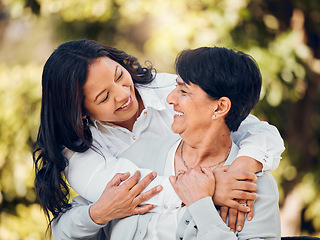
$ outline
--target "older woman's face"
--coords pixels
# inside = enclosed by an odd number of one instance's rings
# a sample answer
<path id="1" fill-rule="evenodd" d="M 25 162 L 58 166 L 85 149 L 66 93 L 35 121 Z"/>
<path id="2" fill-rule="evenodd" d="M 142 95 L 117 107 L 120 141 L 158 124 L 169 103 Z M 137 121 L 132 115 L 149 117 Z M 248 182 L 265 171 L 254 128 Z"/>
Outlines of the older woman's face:
<path id="1" fill-rule="evenodd" d="M 197 85 L 191 83 L 190 85 L 186 84 L 179 76 L 176 81 L 177 81 L 177 85 L 175 89 L 168 95 L 167 100 L 168 103 L 173 105 L 175 113 L 173 122 L 172 127 L 173 132 L 179 134 L 183 137 L 189 135 L 193 135 L 198 133 L 203 134 L 202 132 L 205 132 L 212 123 L 212 116 L 217 102 L 209 98 L 208 94 Z"/>

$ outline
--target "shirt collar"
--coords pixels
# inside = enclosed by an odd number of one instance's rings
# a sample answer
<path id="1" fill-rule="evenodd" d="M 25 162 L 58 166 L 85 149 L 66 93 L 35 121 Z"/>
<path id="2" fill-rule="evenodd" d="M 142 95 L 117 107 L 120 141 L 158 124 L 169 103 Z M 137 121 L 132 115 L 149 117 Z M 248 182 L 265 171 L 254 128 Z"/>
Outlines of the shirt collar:
<path id="1" fill-rule="evenodd" d="M 232 141 L 231 149 L 228 157 L 224 165 L 231 165 L 232 163 L 237 157 L 239 151 L 239 147 Z"/>

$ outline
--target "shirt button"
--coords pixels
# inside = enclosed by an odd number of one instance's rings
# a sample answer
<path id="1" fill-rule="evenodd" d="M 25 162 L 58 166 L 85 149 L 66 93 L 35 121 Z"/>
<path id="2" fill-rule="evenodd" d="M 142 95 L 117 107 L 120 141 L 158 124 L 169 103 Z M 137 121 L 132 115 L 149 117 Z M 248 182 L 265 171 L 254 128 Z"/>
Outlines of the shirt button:
<path id="1" fill-rule="evenodd" d="M 136 137 L 134 136 L 131 137 L 133 138 L 131 139 L 136 140 Z"/>
<path id="2" fill-rule="evenodd" d="M 164 209 L 167 209 L 169 207 L 166 205 L 164 205 Z"/>
<path id="3" fill-rule="evenodd" d="M 191 222 L 189 220 L 185 220 L 185 224 L 187 225 Z"/>

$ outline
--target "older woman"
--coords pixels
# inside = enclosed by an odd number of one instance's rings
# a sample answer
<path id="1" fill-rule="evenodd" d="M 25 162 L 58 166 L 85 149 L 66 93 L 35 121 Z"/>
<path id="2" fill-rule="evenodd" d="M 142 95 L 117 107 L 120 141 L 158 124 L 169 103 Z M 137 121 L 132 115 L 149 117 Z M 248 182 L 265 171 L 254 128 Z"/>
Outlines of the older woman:
<path id="1" fill-rule="evenodd" d="M 176 192 L 183 202 L 181 206 L 176 205 L 173 210 L 165 206 L 156 213 L 148 213 L 111 221 L 106 226 L 94 239 L 102 239 L 106 237 L 112 239 L 280 239 L 280 227 L 277 186 L 271 174 L 267 172 L 258 177 L 257 181 L 259 198 L 255 202 L 255 217 L 250 221 L 245 220 L 244 229 L 240 232 L 231 231 L 219 215 L 219 209 L 214 202 L 216 181 L 220 180 L 221 176 L 219 172 L 223 165 L 230 165 L 235 159 L 239 150 L 230 137 L 230 132 L 237 130 L 240 124 L 248 115 L 259 99 L 261 86 L 261 77 L 260 72 L 255 62 L 249 55 L 224 48 L 214 47 L 183 51 L 176 61 L 176 68 L 179 75 L 176 88 L 169 94 L 167 101 L 174 106 L 175 114 L 172 130 L 181 136 L 174 136 L 158 139 L 141 139 L 121 154 L 122 157 L 128 158 L 141 167 L 150 168 L 165 176 L 171 175 L 170 180 Z"/>

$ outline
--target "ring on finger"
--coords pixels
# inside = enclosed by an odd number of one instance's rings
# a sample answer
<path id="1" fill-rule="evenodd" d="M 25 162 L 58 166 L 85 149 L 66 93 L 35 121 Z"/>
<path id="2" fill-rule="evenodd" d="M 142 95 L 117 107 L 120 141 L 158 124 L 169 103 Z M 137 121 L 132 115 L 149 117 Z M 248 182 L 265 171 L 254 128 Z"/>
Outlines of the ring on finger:
<path id="1" fill-rule="evenodd" d="M 183 170 L 179 170 L 176 176 L 177 178 L 180 174 L 181 175 L 185 174 L 185 171 Z"/>
<path id="2" fill-rule="evenodd" d="M 247 206 L 247 204 L 245 203 L 241 203 L 242 206 Z"/>

